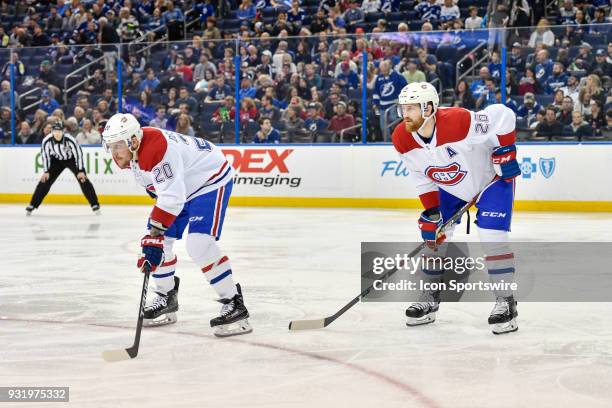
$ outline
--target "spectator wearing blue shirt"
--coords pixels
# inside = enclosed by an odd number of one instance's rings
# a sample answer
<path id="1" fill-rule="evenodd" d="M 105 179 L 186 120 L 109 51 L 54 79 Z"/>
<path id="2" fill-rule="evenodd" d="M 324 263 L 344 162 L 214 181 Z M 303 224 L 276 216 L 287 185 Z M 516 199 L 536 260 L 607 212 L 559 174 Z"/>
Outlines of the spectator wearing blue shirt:
<path id="1" fill-rule="evenodd" d="M 479 79 L 473 81 L 470 87 L 473 97 L 477 100 L 483 93 L 486 89 L 485 81 L 490 78 L 490 72 L 488 67 L 482 67 L 479 72 Z"/>
<path id="2" fill-rule="evenodd" d="M 256 10 L 262 10 L 267 8 L 269 9 L 273 8 L 271 1 L 272 0 L 255 0 L 255 6 Z"/>
<path id="3" fill-rule="evenodd" d="M 439 20 L 441 15 L 441 8 L 439 4 L 437 4 L 437 0 L 426 0 L 421 2 L 415 7 L 415 11 L 416 11 L 420 20 L 424 22 L 426 21 Z"/>
<path id="4" fill-rule="evenodd" d="M 166 6 L 167 10 L 162 14 L 161 21 L 162 25 L 166 25 L 167 29 L 168 36 L 168 40 L 171 41 L 181 40 L 183 36 L 183 30 L 184 16 L 180 8 L 175 8 L 173 2 L 174 1 L 167 1 Z"/>
<path id="5" fill-rule="evenodd" d="M 239 92 L 239 97 L 241 100 L 245 98 L 250 98 L 255 99 L 257 91 L 257 90 L 252 84 L 251 80 L 249 76 L 244 76 L 244 77 L 241 82 L 241 86 Z"/>
<path id="6" fill-rule="evenodd" d="M 60 108 L 60 104 L 52 97 L 50 91 L 45 89 L 41 94 L 42 99 L 39 105 L 39 108 L 46 112 L 50 116 L 56 109 Z"/>
<path id="7" fill-rule="evenodd" d="M 232 94 L 231 88 L 225 84 L 225 79 L 223 75 L 219 75 L 216 79 L 214 84 L 210 89 L 208 94 L 205 99 L 206 103 L 222 102 L 227 96 L 231 96 Z"/>
<path id="8" fill-rule="evenodd" d="M 260 122 L 260 130 L 256 133 L 254 138 L 253 143 L 271 143 L 276 144 L 280 143 L 281 137 L 279 131 L 273 127 L 270 118 L 263 118 Z"/>
<path id="9" fill-rule="evenodd" d="M 491 61 L 488 65 L 489 72 L 491 77 L 498 81 L 499 80 L 501 79 L 501 70 L 502 68 L 500 60 L 500 55 L 498 51 L 493 51 L 491 57 Z"/>
<path id="10" fill-rule="evenodd" d="M 408 84 L 405 77 L 391 68 L 391 61 L 385 60 L 380 63 L 380 71 L 375 80 L 373 95 L 373 102 L 376 114 L 380 116 L 380 127 L 383 131 L 384 139 L 389 139 L 389 133 L 385 126 L 397 119 L 397 110 L 392 108 L 397 102 L 400 91 Z M 390 110 L 386 117 L 384 112 Z"/>
<path id="11" fill-rule="evenodd" d="M 511 54 L 508 59 L 507 66 L 510 68 L 515 68 L 519 72 L 524 72 L 526 63 L 525 59 L 523 55 L 522 46 L 519 42 L 515 42 L 512 46 Z"/>
<path id="12" fill-rule="evenodd" d="M 559 89 L 567 85 L 568 77 L 567 73 L 565 72 L 565 68 L 561 62 L 555 62 L 553 66 L 552 73 L 544 84 L 545 88 L 545 92 L 548 94 L 553 94 Z"/>
<path id="13" fill-rule="evenodd" d="M 324 119 L 320 117 L 321 106 L 316 102 L 312 102 L 307 105 L 307 113 L 308 117 L 304 123 L 304 127 L 307 132 L 313 134 L 313 135 L 327 130 L 329 123 Z"/>
<path id="14" fill-rule="evenodd" d="M 287 21 L 294 24 L 301 27 L 303 23 L 306 16 L 305 10 L 301 8 L 298 0 L 293 0 L 291 5 L 291 9 L 287 12 Z"/>
<path id="15" fill-rule="evenodd" d="M 572 0 L 564 0 L 563 5 L 559 10 L 558 22 L 560 25 L 567 24 L 576 24 L 575 17 L 578 10 L 574 5 Z"/>
<path id="16" fill-rule="evenodd" d="M 609 32 L 609 27 L 605 24 L 609 22 L 606 19 L 606 9 L 602 7 L 598 7 L 595 11 L 593 20 L 591 21 L 590 32 L 592 34 L 604 35 Z"/>
<path id="17" fill-rule="evenodd" d="M 215 11 L 214 7 L 211 3 L 211 0 L 206 0 L 202 3 L 200 3 L 196 4 L 195 8 L 198 12 L 200 17 L 199 18 L 201 24 L 205 24 L 208 17 L 215 16 Z"/>
<path id="18" fill-rule="evenodd" d="M 359 86 L 359 78 L 355 72 L 351 70 L 349 62 L 345 61 L 340 64 L 341 68 L 341 72 L 335 77 L 338 83 L 342 89 L 343 93 L 348 94 L 348 89 L 357 89 Z"/>
<path id="19" fill-rule="evenodd" d="M 497 103 L 495 96 L 496 92 L 496 86 L 495 82 L 493 78 L 489 78 L 485 80 L 485 88 L 476 101 L 476 108 L 480 110 L 485 108 L 493 104 Z"/>
<path id="20" fill-rule="evenodd" d="M 237 18 L 240 20 L 251 20 L 255 18 L 256 14 L 256 9 L 251 0 L 242 0 L 242 2 L 239 7 L 237 11 Z"/>
<path id="21" fill-rule="evenodd" d="M 509 108 L 516 114 L 518 109 L 518 105 L 514 99 L 512 99 L 510 95 L 507 94 L 506 99 L 505 106 Z M 504 104 L 502 101 L 502 96 L 501 89 L 497 88 L 495 92 L 495 101 L 494 103 L 500 104 Z"/>
<path id="22" fill-rule="evenodd" d="M 329 15 L 328 22 L 330 25 L 333 31 L 337 31 L 338 29 L 342 29 L 346 28 L 346 22 L 341 14 L 339 14 L 337 10 L 334 8 L 329 11 Z"/>
<path id="23" fill-rule="evenodd" d="M 343 17 L 351 31 L 353 31 L 356 25 L 363 22 L 365 18 L 365 15 L 363 11 L 359 6 L 357 0 L 351 0 L 349 4 L 349 8 L 345 11 Z"/>
<path id="24" fill-rule="evenodd" d="M 180 8 L 174 8 L 173 0 L 168 2 L 166 2 L 166 6 L 167 10 L 162 14 L 162 23 L 167 25 L 168 23 L 175 22 L 184 22 L 184 16 Z"/>
<path id="25" fill-rule="evenodd" d="M 550 58 L 547 50 L 539 50 L 536 55 L 536 62 L 535 73 L 537 81 L 541 84 L 545 84 L 549 77 L 552 73 L 553 63 Z"/>
<path id="26" fill-rule="evenodd" d="M 380 11 L 384 13 L 396 12 L 399 11 L 400 1 L 401 0 L 381 0 L 381 2 Z"/>
<path id="27" fill-rule="evenodd" d="M 518 108 L 516 113 L 518 117 L 526 119 L 527 123 L 531 124 L 537 113 L 543 110 L 542 106 L 538 104 L 533 93 L 528 92 L 524 96 L 524 103 Z"/>

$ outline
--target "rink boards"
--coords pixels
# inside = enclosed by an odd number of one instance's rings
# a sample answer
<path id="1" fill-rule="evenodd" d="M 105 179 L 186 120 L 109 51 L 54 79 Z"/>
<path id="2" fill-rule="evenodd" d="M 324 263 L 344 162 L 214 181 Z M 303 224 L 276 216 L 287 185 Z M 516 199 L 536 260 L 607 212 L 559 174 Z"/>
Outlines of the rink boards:
<path id="1" fill-rule="evenodd" d="M 232 205 L 256 206 L 418 208 L 420 204 L 414 188 L 408 180 L 408 172 L 391 145 L 303 145 L 251 146 L 224 146 L 223 151 L 236 170 L 235 185 L 231 201 Z M 607 177 L 610 171 L 608 163 L 612 162 L 612 144 L 520 144 L 518 150 L 518 158 L 523 174 L 518 178 L 515 209 L 523 210 L 562 211 L 612 211 L 612 183 Z M 103 204 L 145 204 L 153 202 L 134 181 L 131 172 L 119 170 L 101 147 L 83 147 L 87 171 Z M 0 147 L 0 202 L 28 202 L 42 171 L 40 148 L 36 146 Z M 62 203 L 86 203 L 70 171 L 65 171 L 53 186 L 45 202 Z"/>

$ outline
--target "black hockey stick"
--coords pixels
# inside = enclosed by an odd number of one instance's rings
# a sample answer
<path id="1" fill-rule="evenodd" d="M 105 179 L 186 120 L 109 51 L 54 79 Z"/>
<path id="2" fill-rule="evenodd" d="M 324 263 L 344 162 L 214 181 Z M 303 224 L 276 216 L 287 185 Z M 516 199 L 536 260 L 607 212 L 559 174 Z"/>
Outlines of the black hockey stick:
<path id="1" fill-rule="evenodd" d="M 105 350 L 102 354 L 103 359 L 108 362 L 111 362 L 127 360 L 135 358 L 138 354 L 140 340 L 144 317 L 144 310 L 148 288 L 148 284 L 150 273 L 150 266 L 148 262 L 145 262 L 142 269 L 144 276 L 141 298 L 139 306 L 139 310 L 134 344 L 130 347 L 126 349 Z"/>
<path id="2" fill-rule="evenodd" d="M 373 283 L 343 307 L 334 314 L 325 318 L 308 320 L 294 320 L 289 323 L 289 330 L 295 331 L 300 330 L 305 330 L 318 329 L 326 327 L 355 305 L 364 297 L 371 292 L 374 287 L 374 283 Z M 461 218 L 464 213 L 468 211 L 471 206 L 475 203 L 480 193 L 467 203 L 461 208 L 450 218 L 440 226 L 437 232 L 437 235 Z M 422 243 L 409 254 L 408 257 L 413 257 L 423 249 L 426 244 Z M 397 268 L 390 270 L 380 277 L 380 280 L 385 280 L 394 274 L 397 270 Z M 497 176 L 482 191 L 498 180 Z"/>

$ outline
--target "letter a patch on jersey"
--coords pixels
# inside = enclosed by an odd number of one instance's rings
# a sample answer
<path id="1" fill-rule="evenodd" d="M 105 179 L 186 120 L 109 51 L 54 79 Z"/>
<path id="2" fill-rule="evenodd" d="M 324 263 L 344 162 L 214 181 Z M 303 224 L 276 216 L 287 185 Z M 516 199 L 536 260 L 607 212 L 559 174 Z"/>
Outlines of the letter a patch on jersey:
<path id="1" fill-rule="evenodd" d="M 455 152 L 452 148 L 447 146 L 446 149 L 449 156 L 449 158 L 451 158 L 459 153 Z"/>

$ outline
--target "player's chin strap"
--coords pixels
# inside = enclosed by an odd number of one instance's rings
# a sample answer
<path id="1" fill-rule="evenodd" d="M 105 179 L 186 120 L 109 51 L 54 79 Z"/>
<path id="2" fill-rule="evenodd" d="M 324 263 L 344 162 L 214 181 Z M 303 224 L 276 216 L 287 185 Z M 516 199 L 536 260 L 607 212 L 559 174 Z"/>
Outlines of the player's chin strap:
<path id="1" fill-rule="evenodd" d="M 428 121 L 434 117 L 437 110 L 438 109 L 434 108 L 430 116 L 425 116 L 425 114 L 427 107 L 428 102 L 424 103 L 421 103 L 421 115 L 424 120 L 423 124 L 421 126 L 416 132 L 420 134 L 421 129 L 422 129 L 427 125 Z M 432 106 L 433 108 L 433 103 Z"/>

